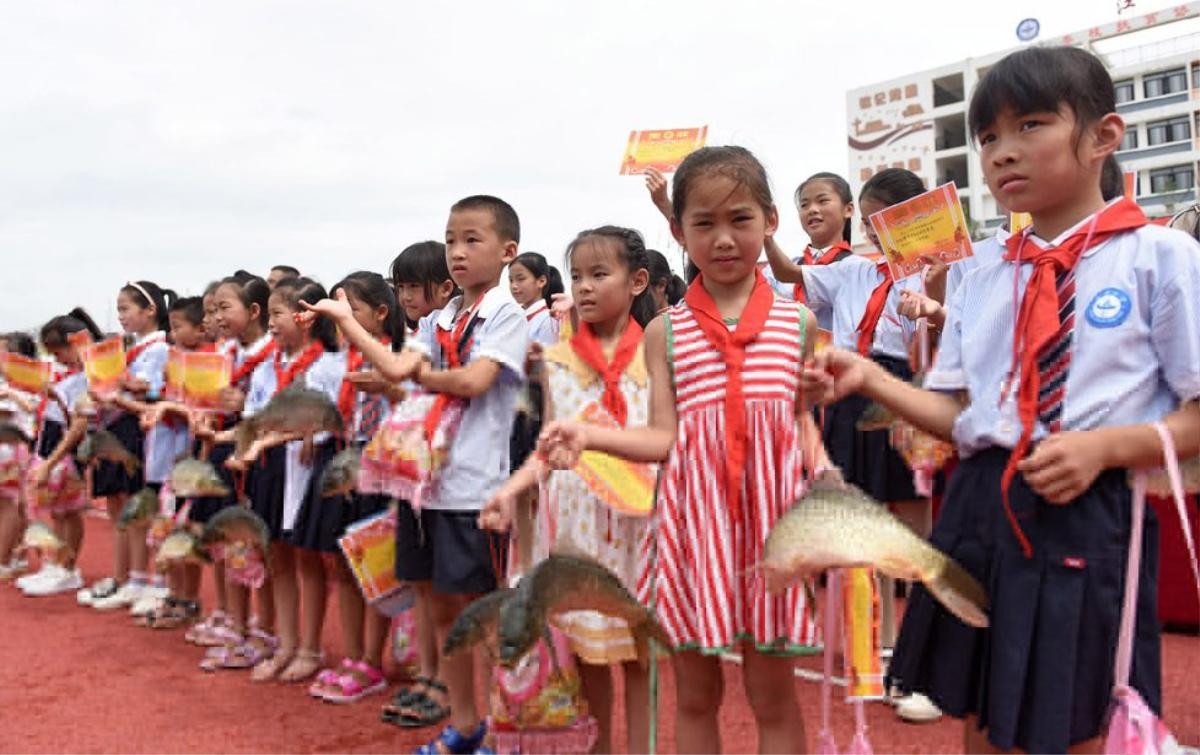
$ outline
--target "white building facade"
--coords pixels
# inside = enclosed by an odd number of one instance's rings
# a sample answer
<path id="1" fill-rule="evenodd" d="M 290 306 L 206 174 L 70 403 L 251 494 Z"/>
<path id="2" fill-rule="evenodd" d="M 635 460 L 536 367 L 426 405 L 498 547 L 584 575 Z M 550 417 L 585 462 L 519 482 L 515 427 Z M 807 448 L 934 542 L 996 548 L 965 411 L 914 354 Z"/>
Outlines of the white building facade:
<path id="1" fill-rule="evenodd" d="M 1117 109 L 1128 125 L 1125 141 L 1116 157 L 1125 171 L 1137 173 L 1136 199 L 1150 217 L 1170 216 L 1197 201 L 1197 174 L 1200 169 L 1200 5 L 1199 1 L 1180 4 L 1154 13 L 1132 16 L 1071 34 L 1040 40 L 1034 44 L 1081 46 L 1100 56 L 1108 68 L 1116 89 Z M 900 167 L 914 171 L 930 187 L 954 181 L 976 236 L 981 236 L 1004 220 L 984 181 L 975 147 L 967 131 L 966 112 L 972 90 L 991 65 L 1019 47 L 900 77 L 847 92 L 849 180 L 856 196 L 865 180 L 883 168 Z"/>

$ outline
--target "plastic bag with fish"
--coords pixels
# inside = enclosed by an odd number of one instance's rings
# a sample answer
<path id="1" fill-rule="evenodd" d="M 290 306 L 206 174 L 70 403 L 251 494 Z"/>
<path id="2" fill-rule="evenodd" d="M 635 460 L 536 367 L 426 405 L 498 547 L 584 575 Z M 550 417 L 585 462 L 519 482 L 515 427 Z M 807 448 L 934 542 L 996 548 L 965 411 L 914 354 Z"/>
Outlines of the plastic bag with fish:
<path id="1" fill-rule="evenodd" d="M 973 627 L 986 627 L 988 599 L 983 587 L 956 562 L 918 536 L 884 507 L 853 486 L 836 479 L 825 478 L 812 483 L 810 489 L 773 526 L 765 542 L 763 560 L 758 568 L 771 592 L 781 591 L 795 581 L 816 572 L 839 567 L 873 566 L 886 575 L 901 579 L 920 580 L 935 598 L 963 622 Z"/>
<path id="2" fill-rule="evenodd" d="M 116 527 L 120 532 L 131 526 L 137 526 L 151 521 L 160 511 L 160 503 L 159 496 L 152 489 L 147 487 L 130 497 L 126 504 L 121 510 L 116 523 Z"/>
<path id="3" fill-rule="evenodd" d="M 157 569 L 165 569 L 174 565 L 197 564 L 206 564 L 211 562 L 210 558 L 200 545 L 198 537 L 186 528 L 176 528 L 159 544 L 155 558 L 155 565 Z"/>
<path id="4" fill-rule="evenodd" d="M 33 485 L 32 478 L 36 471 L 47 462 L 39 458 L 34 460 L 31 465 L 29 475 L 27 498 L 36 510 L 51 516 L 64 514 L 85 509 L 88 505 L 85 484 L 71 458 L 63 457 L 50 471 L 45 485 L 39 486 Z"/>
<path id="5" fill-rule="evenodd" d="M 357 488 L 363 494 L 380 494 L 409 501 L 414 509 L 420 509 L 423 498 L 436 482 L 437 472 L 445 462 L 451 442 L 462 418 L 466 401 L 455 399 L 446 404 L 431 433 L 426 426 L 438 397 L 428 393 L 419 393 L 410 396 L 398 404 L 363 451 Z"/>

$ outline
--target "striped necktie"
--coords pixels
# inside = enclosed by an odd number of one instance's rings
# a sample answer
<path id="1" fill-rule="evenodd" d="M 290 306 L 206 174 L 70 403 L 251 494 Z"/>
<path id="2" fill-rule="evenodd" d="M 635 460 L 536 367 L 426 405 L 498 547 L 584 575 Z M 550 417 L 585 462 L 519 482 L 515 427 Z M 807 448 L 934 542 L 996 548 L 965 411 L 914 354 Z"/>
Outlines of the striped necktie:
<path id="1" fill-rule="evenodd" d="M 1038 402 L 1038 417 L 1050 432 L 1060 432 L 1066 383 L 1072 356 L 1072 348 L 1075 312 L 1075 268 L 1071 268 L 1056 277 L 1060 324 L 1052 340 L 1047 343 L 1039 356 L 1038 367 L 1040 374 Z"/>

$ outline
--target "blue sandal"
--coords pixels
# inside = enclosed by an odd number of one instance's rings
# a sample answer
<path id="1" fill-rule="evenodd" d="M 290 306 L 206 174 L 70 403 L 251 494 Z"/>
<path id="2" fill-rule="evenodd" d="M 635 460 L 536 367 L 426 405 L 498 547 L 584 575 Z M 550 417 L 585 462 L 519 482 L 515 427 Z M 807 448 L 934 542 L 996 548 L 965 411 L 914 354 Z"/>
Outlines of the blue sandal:
<path id="1" fill-rule="evenodd" d="M 441 732 L 438 737 L 415 751 L 417 755 L 440 755 L 439 745 L 444 746 L 446 752 L 452 755 L 467 755 L 478 752 L 487 733 L 487 722 L 480 722 L 474 733 L 467 738 L 452 725 L 447 725 Z"/>

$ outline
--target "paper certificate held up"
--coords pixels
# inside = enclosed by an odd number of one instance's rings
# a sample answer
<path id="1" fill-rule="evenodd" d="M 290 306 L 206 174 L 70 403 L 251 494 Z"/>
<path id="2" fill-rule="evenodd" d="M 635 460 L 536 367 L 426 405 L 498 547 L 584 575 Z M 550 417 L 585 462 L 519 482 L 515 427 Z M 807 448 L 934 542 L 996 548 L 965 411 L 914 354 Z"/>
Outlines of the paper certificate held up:
<path id="1" fill-rule="evenodd" d="M 94 392 L 102 394 L 116 392 L 126 369 L 124 345 L 121 337 L 113 337 L 86 347 L 83 354 L 83 361 L 89 388 Z"/>
<path id="2" fill-rule="evenodd" d="M 188 406 L 197 409 L 210 410 L 219 408 L 219 395 L 221 390 L 229 386 L 232 368 L 231 357 L 227 354 L 196 352 L 183 353 L 183 399 Z"/>
<path id="3" fill-rule="evenodd" d="M 888 260 L 894 281 L 919 273 L 924 267 L 921 257 L 932 256 L 948 263 L 973 255 L 970 237 L 955 185 L 948 183 L 871 215 L 870 220 Z"/>
<path id="4" fill-rule="evenodd" d="M 365 599 L 370 604 L 379 608 L 389 615 L 394 615 L 393 609 L 402 609 L 405 586 L 395 576 L 395 539 L 396 515 L 390 509 L 350 525 L 345 534 L 338 539 L 338 544 L 344 554 Z"/>
<path id="5" fill-rule="evenodd" d="M 164 398 L 171 401 L 179 401 L 183 399 L 184 379 L 184 367 L 183 360 L 184 352 L 173 347 L 169 349 L 166 370 L 166 378 L 164 386 Z"/>
<path id="6" fill-rule="evenodd" d="M 619 513 L 635 516 L 648 516 L 652 510 L 657 481 L 656 470 L 653 465 L 632 462 L 596 451 L 586 451 L 581 454 L 575 470 L 602 502 Z M 616 423 L 609 413 L 593 401 L 585 406 L 578 417 L 579 421 L 595 425 L 617 427 Z"/>
<path id="7" fill-rule="evenodd" d="M 620 170 L 620 175 L 632 175 L 644 173 L 646 169 L 652 167 L 663 173 L 673 172 L 688 154 L 705 145 L 707 133 L 707 125 L 696 128 L 639 131 L 634 131 L 630 133 Z"/>
<path id="8" fill-rule="evenodd" d="M 32 394 L 44 394 L 49 383 L 51 370 L 50 363 L 34 358 L 29 358 L 17 353 L 7 352 L 0 355 L 0 365 L 5 380 L 14 388 Z"/>

